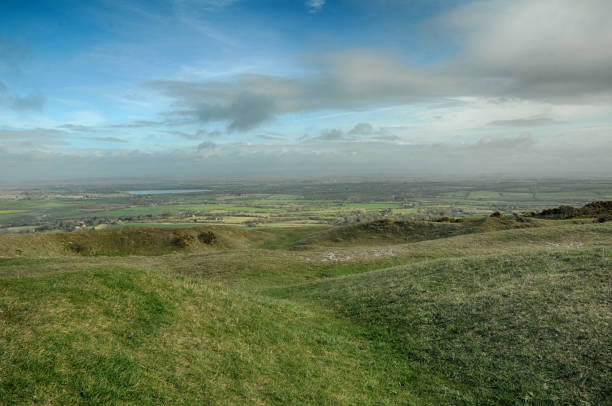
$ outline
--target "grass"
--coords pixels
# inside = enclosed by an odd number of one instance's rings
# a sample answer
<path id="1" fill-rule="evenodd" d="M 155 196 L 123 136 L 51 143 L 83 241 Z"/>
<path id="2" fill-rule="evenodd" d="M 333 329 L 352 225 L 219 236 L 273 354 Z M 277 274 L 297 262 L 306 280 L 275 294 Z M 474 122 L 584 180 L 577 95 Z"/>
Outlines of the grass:
<path id="1" fill-rule="evenodd" d="M 251 230 L 235 227 L 201 226 L 178 228 L 180 227 L 130 226 L 128 227 L 115 227 L 98 230 L 72 232 L 24 234 L 18 235 L 5 235 L 0 238 L 0 257 L 54 257 L 70 255 L 89 256 L 160 255 L 178 253 L 191 253 L 215 250 L 239 249 L 260 246 L 264 248 L 278 248 L 292 244 L 300 237 L 321 227 L 284 228 Z M 206 233 L 213 233 L 215 238 L 214 244 L 200 241 L 199 236 Z M 177 241 L 181 238 L 185 240 L 183 244 Z"/>
<path id="2" fill-rule="evenodd" d="M 601 256 L 601 250 L 564 252 L 526 252 L 522 254 L 442 260 L 313 283 L 275 291 L 275 295 L 293 300 L 299 298 L 306 303 L 316 302 L 366 327 L 366 337 L 373 342 L 380 341 L 391 344 L 398 358 L 412 365 L 416 373 L 445 378 L 445 387 L 437 389 L 448 394 L 448 398 L 438 403 L 514 404 L 518 401 L 537 404 L 603 404 L 611 399 L 612 365 L 612 316 L 610 312 L 611 285 L 610 264 Z M 428 388 L 414 388 L 417 395 L 432 396 Z"/>
<path id="3" fill-rule="evenodd" d="M 388 405 L 397 400 L 410 402 L 410 393 L 393 393 L 393 379 L 383 360 L 376 356 L 376 350 L 355 341 L 354 331 L 344 323 L 312 312 L 299 305 L 246 295 L 218 286 L 156 273 L 123 268 L 87 270 L 38 278 L 1 281 L 2 328 L 0 338 L 3 350 L 0 356 L 0 401 L 4 404 L 343 404 L 377 402 Z"/>
<path id="4" fill-rule="evenodd" d="M 465 234 L 469 234 L 512 229 L 539 227 L 551 225 L 556 223 L 540 221 L 526 217 L 516 216 L 504 216 L 500 218 L 489 217 L 466 219 L 461 222 L 441 222 L 416 220 L 400 221 L 387 219 L 366 223 L 328 229 L 317 234 L 312 234 L 296 242 L 295 248 L 301 248 L 331 244 L 336 245 L 376 245 L 394 243 L 414 242 L 444 238 Z"/>
<path id="5" fill-rule="evenodd" d="M 298 227 L 281 229 L 274 230 L 275 239 L 263 243 L 258 248 L 276 250 L 289 248 L 299 240 L 308 235 L 318 232 L 327 228 L 324 226 L 302 226 Z M 265 228 L 260 228 L 257 230 L 265 230 Z"/>
<path id="6" fill-rule="evenodd" d="M 128 227 L 86 232 L 0 236 L 0 324 L 0 404 L 342 404 L 346 405 L 565 404 L 607 404 L 610 400 L 612 331 L 611 290 L 612 223 L 534 220 L 525 229 L 511 216 L 500 219 L 475 219 L 460 223 L 411 224 L 414 242 L 394 236 L 395 227 L 357 227 L 357 239 L 348 228 L 294 227 L 245 229 L 221 226 L 180 228 Z M 220 242 L 211 247 L 196 241 L 198 232 L 213 231 Z M 193 233 L 195 239 L 181 249 L 172 241 L 178 233 Z M 78 253 L 64 249 L 67 238 L 88 248 Z M 338 231 L 340 242 L 327 238 Z M 300 241 L 301 250 L 291 249 Z"/>

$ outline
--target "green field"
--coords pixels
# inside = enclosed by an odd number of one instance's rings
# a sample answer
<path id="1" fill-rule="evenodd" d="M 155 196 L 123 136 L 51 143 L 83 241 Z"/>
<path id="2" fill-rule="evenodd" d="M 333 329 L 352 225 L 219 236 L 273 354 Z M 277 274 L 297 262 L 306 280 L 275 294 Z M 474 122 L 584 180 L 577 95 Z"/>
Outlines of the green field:
<path id="1" fill-rule="evenodd" d="M 205 189 L 209 192 L 178 194 L 132 195 L 121 191 L 139 189 L 171 189 L 179 186 L 168 183 L 124 185 L 103 184 L 0 190 L 0 233 L 28 231 L 30 226 L 40 231 L 70 231 L 76 228 L 92 228 L 99 225 L 152 224 L 187 224 L 241 225 L 250 227 L 269 226 L 339 225 L 390 217 L 403 218 L 433 219 L 445 216 L 463 218 L 486 215 L 498 210 L 507 213 L 523 213 L 561 205 L 580 206 L 590 201 L 612 199 L 612 180 L 578 180 L 556 179 L 532 180 L 494 180 L 488 179 L 454 182 L 410 179 L 402 180 L 359 181 L 247 182 L 225 183 L 199 182 L 180 184 L 181 188 Z"/>
<path id="2" fill-rule="evenodd" d="M 188 227 L 117 227 L 93 231 L 0 235 L 0 404 L 108 404 L 256 404 L 425 405 L 608 404 L 612 399 L 612 222 L 595 223 L 593 219 L 551 220 L 505 216 L 446 222 L 384 220 L 347 226 L 257 227 L 252 228 L 203 225 Z"/>

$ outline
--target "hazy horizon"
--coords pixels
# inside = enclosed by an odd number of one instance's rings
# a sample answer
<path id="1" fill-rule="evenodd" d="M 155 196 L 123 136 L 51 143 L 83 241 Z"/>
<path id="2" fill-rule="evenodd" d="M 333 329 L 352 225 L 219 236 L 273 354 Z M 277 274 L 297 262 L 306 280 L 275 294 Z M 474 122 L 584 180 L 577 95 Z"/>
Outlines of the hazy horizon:
<path id="1" fill-rule="evenodd" d="M 8 1 L 0 5 L 0 172 L 5 174 L 0 185 L 31 181 L 173 177 L 204 178 L 241 176 L 288 177 L 353 176 L 459 177 L 496 176 L 526 177 L 603 176 L 611 175 L 612 132 L 612 2 L 604 0 L 478 1 L 329 0 L 263 1 L 236 0 L 106 1 Z"/>

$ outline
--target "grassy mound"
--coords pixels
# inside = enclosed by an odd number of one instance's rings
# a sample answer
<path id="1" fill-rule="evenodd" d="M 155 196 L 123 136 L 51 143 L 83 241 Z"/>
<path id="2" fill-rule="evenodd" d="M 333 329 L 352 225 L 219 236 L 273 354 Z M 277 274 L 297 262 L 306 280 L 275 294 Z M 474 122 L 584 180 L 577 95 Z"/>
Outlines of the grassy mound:
<path id="1" fill-rule="evenodd" d="M 385 359 L 376 355 L 377 349 L 358 342 L 349 326 L 309 311 L 302 306 L 244 294 L 221 286 L 148 271 L 109 267 L 31 278 L 0 280 L 0 404 L 280 404 L 389 404 L 394 400 L 410 404 L 411 394 L 406 390 L 399 392 Z"/>
<path id="2" fill-rule="evenodd" d="M 504 216 L 502 217 L 490 217 L 470 219 L 466 219 L 460 222 L 440 222 L 420 220 L 399 221 L 387 219 L 366 223 L 333 228 L 322 232 L 305 237 L 294 244 L 293 248 L 306 248 L 314 246 L 335 245 L 368 245 L 386 243 L 392 244 L 430 240 L 450 237 L 459 235 L 522 228 L 538 227 L 546 223 L 535 219 L 516 216 Z"/>
<path id="3" fill-rule="evenodd" d="M 159 227 L 119 227 L 100 230 L 52 233 L 44 233 L 9 235 L 0 235 L 0 257 L 34 257 L 85 256 L 162 255 L 180 252 L 185 253 L 207 252 L 213 250 L 241 249 L 259 246 L 272 249 L 280 248 L 290 244 L 305 234 L 321 228 L 304 228 L 304 230 L 284 229 L 259 229 L 255 230 L 226 226 L 210 226 L 206 227 L 173 228 Z"/>
<path id="4" fill-rule="evenodd" d="M 448 386 L 439 388 L 440 393 L 449 396 L 440 403 L 461 404 L 514 404 L 521 402 L 540 404 L 604 404 L 611 399 L 610 383 L 612 379 L 612 319 L 610 305 L 612 294 L 612 262 L 603 258 L 601 248 L 581 251 L 527 252 L 520 254 L 440 260 L 302 285 L 275 292 L 282 297 L 318 303 L 366 327 L 369 340 L 392 344 L 397 357 L 412 365 L 418 373 L 446 378 Z"/>

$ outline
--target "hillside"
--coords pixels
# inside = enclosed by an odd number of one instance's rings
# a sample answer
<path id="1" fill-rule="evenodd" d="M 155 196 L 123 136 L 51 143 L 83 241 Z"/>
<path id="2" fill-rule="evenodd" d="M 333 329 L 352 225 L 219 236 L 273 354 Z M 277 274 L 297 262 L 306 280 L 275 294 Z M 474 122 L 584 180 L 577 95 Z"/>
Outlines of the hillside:
<path id="1" fill-rule="evenodd" d="M 0 237 L 5 256 L 0 262 L 0 404 L 402 404 L 425 405 L 486 404 L 604 404 L 612 397 L 609 389 L 612 334 L 611 288 L 612 223 L 577 223 L 509 217 L 472 219 L 461 223 L 413 222 L 414 242 L 402 240 L 409 227 L 390 223 L 354 226 L 359 238 L 350 240 L 349 228 L 319 229 L 246 229 L 230 227 L 160 228 L 117 228 L 88 232 L 36 234 Z M 80 252 L 65 247 L 68 240 L 82 245 Z M 328 237 L 336 231 L 342 238 L 336 243 Z"/>
<path id="2" fill-rule="evenodd" d="M 392 244 L 430 240 L 468 234 L 503 230 L 546 226 L 552 224 L 532 218 L 517 216 L 503 216 L 501 217 L 490 217 L 443 221 L 412 220 L 402 221 L 390 219 L 385 219 L 367 223 L 360 223 L 347 226 L 332 228 L 319 233 L 307 236 L 294 244 L 293 248 L 304 248 L 309 246 L 340 245 L 349 245 Z"/>
<path id="3" fill-rule="evenodd" d="M 612 281 L 609 262 L 604 259 L 600 250 L 591 249 L 577 252 L 523 252 L 518 255 L 477 256 L 458 260 L 446 259 L 307 284 L 275 292 L 277 296 L 309 303 L 314 302 L 362 325 L 371 339 L 390 344 L 397 357 L 404 360 L 420 375 L 437 377 L 445 384 L 435 390 L 445 393 L 445 403 L 513 404 L 519 399 L 537 404 L 551 402 L 570 404 L 603 404 L 605 399 L 610 400 L 612 319 L 610 305 Z M 426 396 L 434 396 L 427 388 L 423 388 Z M 414 378 L 405 385 L 420 383 Z"/>
<path id="4" fill-rule="evenodd" d="M 410 393 L 395 395 L 389 392 L 391 377 L 382 361 L 376 357 L 375 348 L 362 349 L 351 330 L 341 322 L 312 312 L 303 306 L 283 303 L 262 297 L 243 294 L 217 285 L 182 278 L 167 274 L 130 268 L 104 267 L 77 272 L 0 281 L 0 346 L 0 404 L 185 404 L 337 404 L 377 402 L 388 403 L 398 399 L 410 400 Z"/>
<path id="5" fill-rule="evenodd" d="M 205 227 L 175 228 L 163 227 L 116 227 L 100 230 L 69 232 L 23 234 L 13 235 L 0 235 L 0 257 L 41 257 L 88 256 L 161 255 L 175 253 L 192 253 L 222 250 L 251 248 L 256 246 L 269 247 L 282 246 L 284 239 L 321 229 L 318 227 L 305 227 L 296 230 L 292 228 L 271 230 L 261 229 L 247 229 L 225 226 L 207 226 Z"/>

